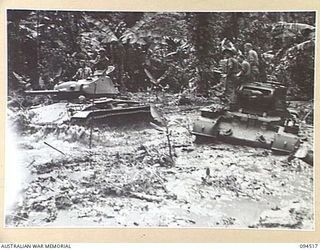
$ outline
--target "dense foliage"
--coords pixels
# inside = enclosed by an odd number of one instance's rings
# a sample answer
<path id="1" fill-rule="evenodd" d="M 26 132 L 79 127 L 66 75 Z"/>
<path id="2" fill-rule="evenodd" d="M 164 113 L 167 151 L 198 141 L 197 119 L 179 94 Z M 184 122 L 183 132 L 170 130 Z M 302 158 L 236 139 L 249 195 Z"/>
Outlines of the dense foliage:
<path id="1" fill-rule="evenodd" d="M 200 13 L 108 12 L 7 10 L 8 48 L 8 73 L 9 91 L 17 91 L 29 88 L 36 89 L 50 89 L 57 82 L 69 79 L 75 74 L 81 59 L 94 60 L 99 49 L 104 48 L 112 64 L 116 68 L 112 76 L 122 89 L 131 91 L 144 90 L 153 88 L 168 91 L 180 92 L 187 89 L 194 89 L 203 94 L 207 93 L 209 88 L 217 84 L 220 78 L 214 73 L 222 57 L 221 42 L 225 37 L 234 44 L 237 49 L 243 51 L 243 45 L 247 42 L 251 42 L 261 58 L 261 66 L 266 74 L 264 78 L 280 81 L 288 85 L 294 95 L 303 95 L 313 99 L 314 73 L 314 38 L 315 12 L 309 12 L 252 12 Z M 299 23 L 296 27 L 291 23 Z"/>

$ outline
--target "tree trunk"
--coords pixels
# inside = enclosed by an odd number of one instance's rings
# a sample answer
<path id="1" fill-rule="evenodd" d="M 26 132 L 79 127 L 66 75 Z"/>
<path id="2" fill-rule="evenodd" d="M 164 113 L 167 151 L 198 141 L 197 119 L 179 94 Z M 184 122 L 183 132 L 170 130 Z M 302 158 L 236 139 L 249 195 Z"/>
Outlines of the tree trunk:
<path id="1" fill-rule="evenodd" d="M 210 13 L 187 13 L 186 16 L 187 17 L 190 39 L 195 49 L 195 54 L 197 61 L 197 67 L 199 71 L 199 80 L 197 83 L 197 92 L 203 95 L 207 95 L 209 87 L 210 77 L 209 78 L 210 68 L 211 64 L 210 49 L 213 45 L 211 41 L 212 34 L 212 30 L 210 30 Z"/>

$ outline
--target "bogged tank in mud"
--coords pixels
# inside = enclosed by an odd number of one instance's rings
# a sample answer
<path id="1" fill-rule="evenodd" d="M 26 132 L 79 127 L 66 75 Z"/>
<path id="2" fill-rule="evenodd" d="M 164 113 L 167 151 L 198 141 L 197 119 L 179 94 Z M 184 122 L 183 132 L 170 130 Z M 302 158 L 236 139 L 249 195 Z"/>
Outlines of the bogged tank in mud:
<path id="1" fill-rule="evenodd" d="M 90 102 L 84 105 L 74 105 L 67 110 L 71 113 L 71 123 L 76 124 L 93 124 L 123 125 L 128 122 L 131 123 L 143 122 L 147 121 L 147 122 L 151 121 L 156 123 L 160 123 L 159 117 L 154 107 L 148 104 L 144 104 L 139 102 L 128 100 L 123 99 L 105 98 L 100 98 L 91 103 Z"/>
<path id="2" fill-rule="evenodd" d="M 201 109 L 201 116 L 195 121 L 192 134 L 196 135 L 198 141 L 209 140 L 216 140 L 231 143 L 271 149 L 276 152 L 287 154 L 293 153 L 299 148 L 300 142 L 298 135 L 299 129 L 295 115 L 287 110 L 286 95 L 287 90 L 286 86 L 276 82 L 251 82 L 242 84 L 236 91 L 236 101 L 227 107 L 222 105 L 214 105 Z"/>
<path id="3" fill-rule="evenodd" d="M 152 106 L 139 102 L 129 100 L 125 98 L 119 98 L 119 91 L 105 71 L 96 72 L 92 77 L 75 81 L 69 81 L 58 84 L 54 86 L 54 90 L 48 90 L 28 91 L 24 92 L 29 95 L 49 95 L 53 96 L 53 99 L 66 100 L 69 102 L 68 108 L 68 112 L 71 123 L 84 124 L 92 123 L 99 124 L 104 124 L 106 123 L 119 125 L 126 121 L 134 122 L 134 123 L 142 121 L 152 121 L 157 123 L 159 120 L 158 114 Z"/>

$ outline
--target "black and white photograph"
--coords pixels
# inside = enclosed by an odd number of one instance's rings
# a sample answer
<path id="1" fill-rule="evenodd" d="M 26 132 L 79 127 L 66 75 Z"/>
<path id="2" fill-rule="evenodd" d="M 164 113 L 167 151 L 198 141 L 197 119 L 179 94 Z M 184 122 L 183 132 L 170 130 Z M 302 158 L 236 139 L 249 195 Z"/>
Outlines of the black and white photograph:
<path id="1" fill-rule="evenodd" d="M 7 228 L 181 228 L 315 231 L 314 116 L 316 11 L 273 11 L 175 12 L 31 9 L 6 9 L 6 16 L 6 142 L 4 222 Z"/>

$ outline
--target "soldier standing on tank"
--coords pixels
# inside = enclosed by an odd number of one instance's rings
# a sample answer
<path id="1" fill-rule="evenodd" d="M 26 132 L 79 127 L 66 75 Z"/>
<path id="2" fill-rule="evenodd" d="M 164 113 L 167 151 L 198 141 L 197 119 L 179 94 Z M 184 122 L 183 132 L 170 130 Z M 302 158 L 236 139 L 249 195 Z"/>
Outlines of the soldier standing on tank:
<path id="1" fill-rule="evenodd" d="M 80 67 L 77 71 L 75 75 L 74 74 L 73 79 L 79 80 L 82 79 L 86 79 L 92 75 L 92 71 L 90 67 L 88 67 L 85 60 L 81 60 L 80 63 Z"/>
<path id="2" fill-rule="evenodd" d="M 238 79 L 239 79 L 239 83 L 251 82 L 251 68 L 249 62 L 244 59 L 246 58 L 242 55 L 239 55 L 238 58 L 239 65 L 240 67 L 240 71 L 237 75 Z"/>
<path id="3" fill-rule="evenodd" d="M 230 103 L 234 103 L 236 100 L 236 90 L 238 86 L 238 79 L 237 75 L 239 72 L 239 63 L 235 57 L 234 59 L 234 56 L 236 52 L 230 49 L 224 49 L 223 52 L 224 55 L 227 60 L 226 71 L 226 81 L 225 94 Z"/>
<path id="4" fill-rule="evenodd" d="M 259 60 L 257 52 L 253 49 L 253 47 L 251 43 L 246 43 L 244 46 L 244 48 L 247 60 L 249 62 L 251 70 L 251 78 L 254 82 L 255 81 L 259 80 L 259 73 L 260 75 L 259 68 Z"/>
<path id="5" fill-rule="evenodd" d="M 107 57 L 105 49 L 102 48 L 98 50 L 96 58 L 92 61 L 94 67 L 94 71 L 99 70 L 106 70 L 110 63 L 110 59 Z"/>

